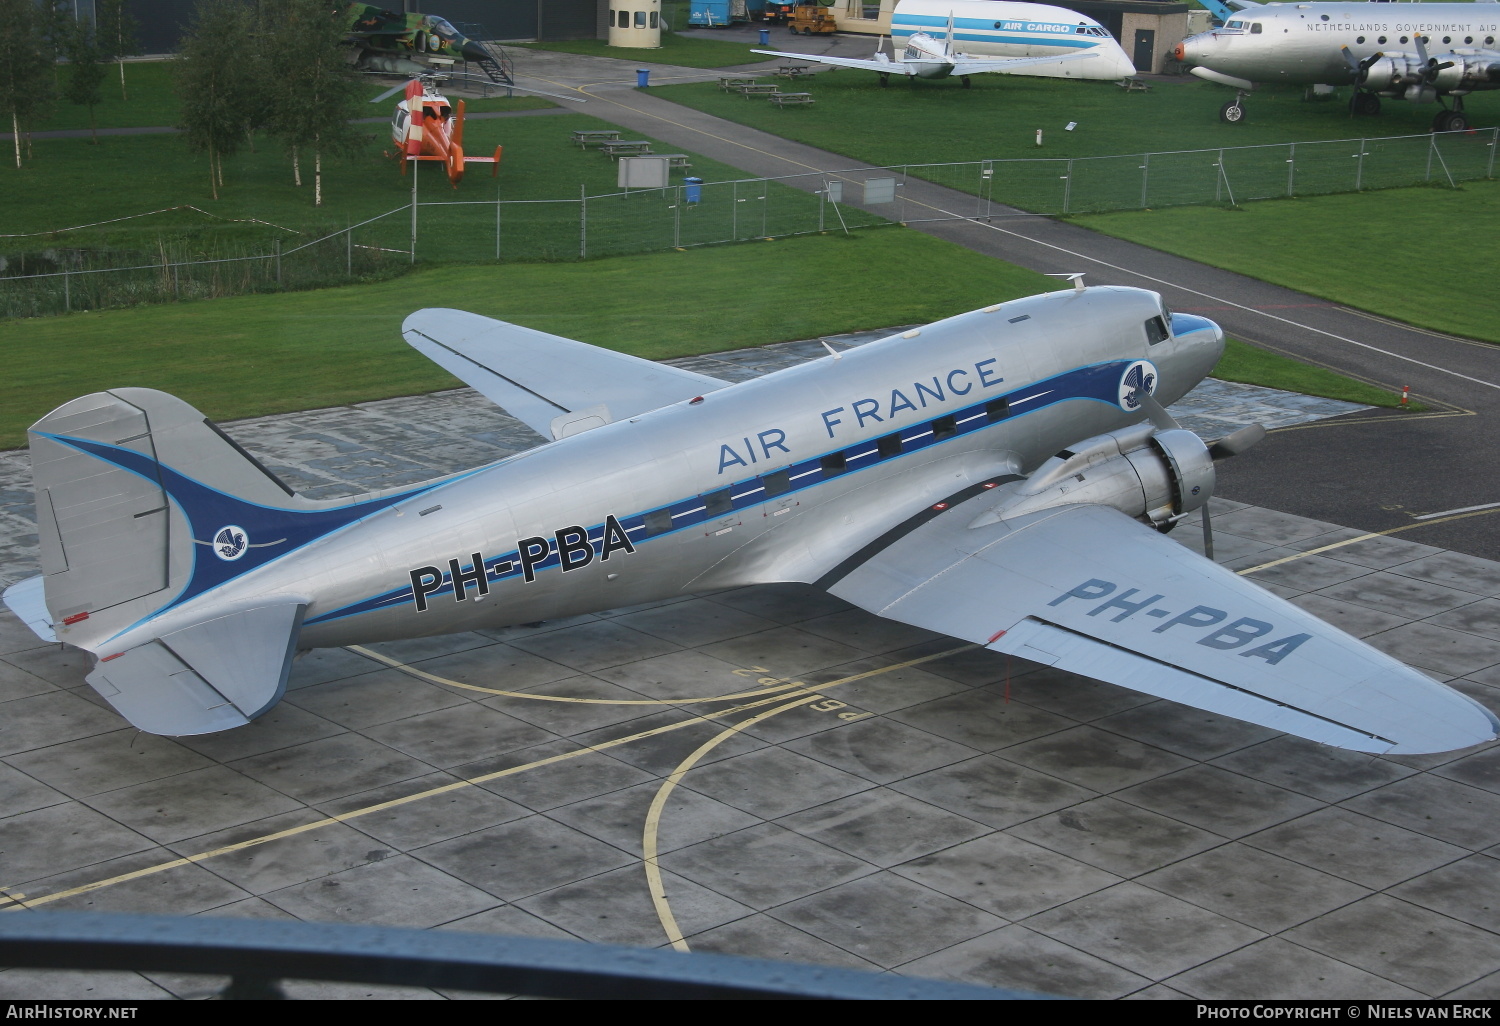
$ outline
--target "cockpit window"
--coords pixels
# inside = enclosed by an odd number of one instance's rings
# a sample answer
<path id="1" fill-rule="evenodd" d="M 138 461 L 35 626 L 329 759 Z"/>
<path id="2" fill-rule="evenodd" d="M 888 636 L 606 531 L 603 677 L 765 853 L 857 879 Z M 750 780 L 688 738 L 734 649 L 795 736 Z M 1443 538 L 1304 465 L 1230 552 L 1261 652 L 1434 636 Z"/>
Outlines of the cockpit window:
<path id="1" fill-rule="evenodd" d="M 432 31 L 444 39 L 453 40 L 460 38 L 460 34 L 452 24 L 439 17 L 429 16 L 429 24 Z"/>
<path id="2" fill-rule="evenodd" d="M 1166 340 L 1170 336 L 1162 317 L 1158 316 L 1148 319 L 1145 323 L 1145 328 L 1148 344 L 1154 345 Z"/>
<path id="3" fill-rule="evenodd" d="M 1223 31 L 1230 32 L 1243 32 L 1247 24 L 1240 20 L 1229 20 L 1223 27 Z"/>

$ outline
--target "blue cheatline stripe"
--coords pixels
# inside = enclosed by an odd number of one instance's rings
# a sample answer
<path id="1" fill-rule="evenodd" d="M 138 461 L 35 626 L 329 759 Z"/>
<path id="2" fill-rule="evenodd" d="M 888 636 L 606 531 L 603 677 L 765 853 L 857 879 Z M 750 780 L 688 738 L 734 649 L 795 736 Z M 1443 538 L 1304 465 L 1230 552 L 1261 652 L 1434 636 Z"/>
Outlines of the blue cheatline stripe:
<path id="1" fill-rule="evenodd" d="M 983 400 L 941 416 L 889 432 L 902 436 L 902 452 L 892 457 L 868 459 L 874 439 L 866 437 L 844 448 L 832 449 L 783 468 L 789 487 L 771 499 L 791 494 L 910 455 L 928 447 L 1071 400 L 1094 401 L 1117 407 L 1121 375 L 1136 360 L 1127 359 L 1086 366 L 1004 393 L 991 394 Z M 722 515 L 700 516 L 706 506 L 702 495 L 694 495 L 648 511 L 616 517 L 634 547 L 672 535 Z M 305 624 L 319 624 L 385 608 L 414 597 L 410 584 L 305 620 Z M 764 503 L 765 475 L 729 483 L 733 513 Z M 523 577 L 518 549 L 483 559 L 488 583 Z M 532 568 L 538 573 L 560 565 L 555 540 L 549 540 L 549 554 Z M 1010 406 L 1008 415 L 991 424 L 985 406 L 1004 398 Z M 671 527 L 654 533 L 646 530 L 646 516 L 667 513 Z M 829 474 L 822 467 L 823 458 L 843 454 L 847 469 Z M 454 592 L 450 573 L 444 573 L 442 586 L 426 595 L 428 602 Z M 587 529 L 595 557 L 601 555 L 603 524 Z M 935 422 L 953 419 L 953 434 L 937 440 Z M 460 571 L 473 572 L 472 562 Z M 1205 325 L 1212 323 L 1195 317 Z"/>

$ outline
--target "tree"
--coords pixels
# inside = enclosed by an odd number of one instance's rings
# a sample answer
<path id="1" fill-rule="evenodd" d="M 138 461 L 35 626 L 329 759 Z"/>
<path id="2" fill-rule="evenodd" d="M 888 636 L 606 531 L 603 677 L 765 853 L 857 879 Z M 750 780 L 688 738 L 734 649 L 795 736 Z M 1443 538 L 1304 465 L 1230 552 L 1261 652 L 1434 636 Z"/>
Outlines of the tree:
<path id="1" fill-rule="evenodd" d="M 188 32 L 184 37 L 177 61 L 176 88 L 182 103 L 180 127 L 191 150 L 208 154 L 212 195 L 216 200 L 223 181 L 223 157 L 232 156 L 247 139 L 262 86 L 255 73 L 253 54 L 253 22 L 250 9 L 236 0 L 199 0 Z"/>
<path id="2" fill-rule="evenodd" d="M 5 28 L 0 33 L 0 112 L 9 116 L 14 140 L 15 164 L 18 169 L 22 166 L 21 132 L 50 111 L 53 99 L 53 69 L 56 64 L 52 30 L 55 23 L 55 8 L 51 3 L 40 6 L 32 0 L 0 0 L 0 24 Z"/>
<path id="3" fill-rule="evenodd" d="M 138 53 L 140 48 L 135 35 L 137 25 L 126 9 L 127 0 L 95 0 L 95 15 L 96 39 L 106 55 L 103 60 L 115 60 L 118 64 L 122 100 L 128 100 L 125 76 L 124 57 Z"/>
<path id="4" fill-rule="evenodd" d="M 92 142 L 98 144 L 95 114 L 95 108 L 102 101 L 101 88 L 106 72 L 106 64 L 112 55 L 107 48 L 101 45 L 101 34 L 97 27 L 83 20 L 62 23 L 60 33 L 61 48 L 70 65 L 68 79 L 63 93 L 71 104 L 87 106 L 89 111 Z"/>
<path id="5" fill-rule="evenodd" d="M 313 155 L 315 207 L 322 204 L 322 162 L 325 154 L 348 153 L 368 145 L 369 137 L 349 122 L 367 112 L 363 103 L 364 86 L 351 64 L 343 42 L 348 26 L 326 0 L 270 0 L 265 5 L 266 31 L 261 44 L 271 97 L 268 127 L 288 148 L 294 161 L 294 172 L 300 185 L 299 154 L 309 150 Z"/>

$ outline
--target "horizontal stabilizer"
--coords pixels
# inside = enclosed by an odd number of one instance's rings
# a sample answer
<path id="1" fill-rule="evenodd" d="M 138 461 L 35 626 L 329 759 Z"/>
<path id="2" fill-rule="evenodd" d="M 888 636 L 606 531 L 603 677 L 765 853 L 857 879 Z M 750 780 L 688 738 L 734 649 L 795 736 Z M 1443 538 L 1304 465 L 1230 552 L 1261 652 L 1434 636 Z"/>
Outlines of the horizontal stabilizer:
<path id="1" fill-rule="evenodd" d="M 1500 722 L 1479 704 L 1109 507 L 1069 505 L 969 529 L 968 525 L 996 498 L 992 492 L 963 503 L 903 536 L 831 587 L 831 592 L 871 612 L 1143 692 L 1261 724 L 1338 747 L 1386 754 L 1415 754 L 1460 749 L 1495 739 Z"/>
<path id="2" fill-rule="evenodd" d="M 127 720 L 147 733 L 174 736 L 204 734 L 241 726 L 270 709 L 283 695 L 306 604 L 287 602 L 240 611 L 200 623 L 100 662 L 86 680 Z"/>
<path id="3" fill-rule="evenodd" d="M 43 576 L 36 576 L 19 582 L 6 589 L 3 596 L 5 605 L 42 640 L 52 642 L 57 640 L 53 627 L 53 620 L 46 607 Z"/>
<path id="4" fill-rule="evenodd" d="M 600 418 L 601 423 L 622 420 L 725 387 L 728 382 L 464 311 L 448 309 L 423 309 L 405 318 L 402 335 L 409 344 L 545 437 L 555 437 L 551 427 L 562 415 L 603 406 L 609 416 Z"/>

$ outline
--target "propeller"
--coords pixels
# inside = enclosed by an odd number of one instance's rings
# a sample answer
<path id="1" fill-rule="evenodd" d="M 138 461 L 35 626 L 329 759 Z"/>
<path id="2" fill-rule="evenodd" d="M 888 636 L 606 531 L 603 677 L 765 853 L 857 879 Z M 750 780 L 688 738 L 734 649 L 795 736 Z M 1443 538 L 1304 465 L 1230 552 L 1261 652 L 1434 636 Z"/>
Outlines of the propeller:
<path id="1" fill-rule="evenodd" d="M 1210 456 L 1217 462 L 1242 453 L 1263 439 L 1267 433 L 1265 427 L 1258 423 L 1251 423 L 1213 442 L 1208 445 Z M 1214 557 L 1211 521 L 1209 504 L 1206 500 L 1201 509 L 1205 556 L 1212 561 Z"/>
<path id="2" fill-rule="evenodd" d="M 1417 34 L 1413 39 L 1419 60 L 1423 66 L 1422 77 L 1424 84 L 1432 85 L 1440 72 L 1454 65 L 1453 61 L 1439 63 L 1436 59 L 1430 56 L 1425 45 L 1425 37 Z"/>
<path id="3" fill-rule="evenodd" d="M 1379 50 L 1363 60 L 1356 60 L 1348 47 L 1341 47 L 1341 53 L 1346 63 L 1354 75 L 1354 84 L 1358 86 L 1363 85 L 1372 66 L 1384 56 Z"/>

